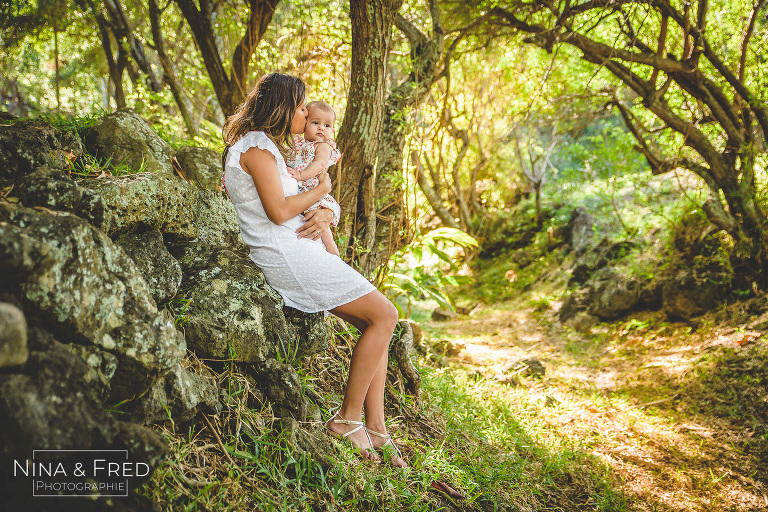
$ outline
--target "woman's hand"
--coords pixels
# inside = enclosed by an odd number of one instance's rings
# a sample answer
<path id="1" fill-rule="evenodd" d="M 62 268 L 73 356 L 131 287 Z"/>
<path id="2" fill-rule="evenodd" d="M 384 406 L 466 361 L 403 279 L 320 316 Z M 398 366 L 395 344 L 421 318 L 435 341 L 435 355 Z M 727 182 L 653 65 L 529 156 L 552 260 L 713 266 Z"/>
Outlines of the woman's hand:
<path id="1" fill-rule="evenodd" d="M 329 228 L 333 217 L 333 213 L 330 209 L 322 208 L 317 210 L 313 210 L 304 215 L 305 222 L 300 228 L 296 230 L 299 238 L 309 238 L 313 240 L 319 239 L 324 231 Z"/>

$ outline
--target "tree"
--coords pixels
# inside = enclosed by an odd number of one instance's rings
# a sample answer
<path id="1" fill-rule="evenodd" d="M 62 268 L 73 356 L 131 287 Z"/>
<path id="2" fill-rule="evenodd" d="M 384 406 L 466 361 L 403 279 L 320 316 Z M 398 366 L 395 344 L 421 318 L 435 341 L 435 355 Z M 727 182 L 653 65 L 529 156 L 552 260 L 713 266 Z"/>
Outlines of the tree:
<path id="1" fill-rule="evenodd" d="M 218 2 L 212 3 L 208 0 L 199 0 L 199 9 L 194 0 L 175 0 L 186 20 L 192 32 L 203 59 L 204 64 L 220 105 L 225 115 L 231 115 L 242 102 L 249 91 L 248 69 L 251 58 L 256 47 L 264 35 L 280 0 L 246 0 L 248 11 L 244 34 L 234 49 L 231 66 L 231 73 L 226 70 L 217 41 L 217 35 L 214 29 L 216 12 L 219 6 Z"/>
<path id="2" fill-rule="evenodd" d="M 341 253 L 355 259 L 361 248 L 355 246 L 355 241 L 370 239 L 373 235 L 359 237 L 358 232 L 362 226 L 369 226 L 369 233 L 375 234 L 375 178 L 375 167 L 384 117 L 385 98 L 387 90 L 386 82 L 387 60 L 391 49 L 392 29 L 396 14 L 403 0 L 350 0 L 350 17 L 352 29 L 352 52 L 350 70 L 350 85 L 345 113 L 338 137 L 338 145 L 343 157 L 332 177 L 336 183 L 336 197 L 340 204 L 342 214 L 338 229 Z"/>
<path id="3" fill-rule="evenodd" d="M 646 158 L 654 174 L 661 174 L 681 167 L 698 175 L 709 189 L 709 198 L 702 206 L 711 222 L 728 233 L 736 243 L 735 259 L 747 264 L 754 274 L 768 274 L 768 231 L 764 212 L 756 197 L 756 158 L 765 151 L 768 123 L 764 91 L 757 88 L 763 65 L 754 55 L 752 44 L 756 30 L 764 35 L 768 27 L 757 20 L 767 1 L 758 0 L 754 5 L 736 1 L 720 4 L 716 23 L 710 21 L 712 9 L 707 0 L 681 4 L 667 0 L 590 0 L 579 4 L 540 2 L 499 2 L 479 6 L 491 15 L 493 25 L 527 35 L 526 41 L 548 51 L 566 45 L 581 51 L 581 58 L 609 71 L 619 84 L 628 88 L 636 99 L 624 96 L 619 89 L 609 104 L 618 110 L 637 141 L 637 148 Z M 729 33 L 741 33 L 737 49 L 727 44 Z"/>

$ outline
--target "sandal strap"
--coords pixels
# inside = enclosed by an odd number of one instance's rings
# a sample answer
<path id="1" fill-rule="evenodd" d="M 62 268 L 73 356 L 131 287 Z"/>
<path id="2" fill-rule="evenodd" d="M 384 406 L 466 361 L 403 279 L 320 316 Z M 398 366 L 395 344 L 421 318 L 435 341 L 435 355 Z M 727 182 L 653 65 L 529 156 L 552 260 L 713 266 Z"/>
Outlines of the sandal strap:
<path id="1" fill-rule="evenodd" d="M 393 447 L 401 459 L 404 457 L 398 446 L 394 442 L 392 437 L 390 433 L 385 434 L 372 430 L 366 427 L 367 433 L 382 438 L 386 439 L 385 443 L 378 448 L 382 448 L 389 445 Z"/>

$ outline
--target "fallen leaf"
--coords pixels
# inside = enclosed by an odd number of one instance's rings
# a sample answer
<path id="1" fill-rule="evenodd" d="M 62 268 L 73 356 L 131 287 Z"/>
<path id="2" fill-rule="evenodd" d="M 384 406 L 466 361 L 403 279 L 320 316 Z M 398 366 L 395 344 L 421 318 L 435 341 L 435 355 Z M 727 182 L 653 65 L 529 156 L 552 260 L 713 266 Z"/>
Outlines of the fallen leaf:
<path id="1" fill-rule="evenodd" d="M 454 499 L 464 499 L 465 497 L 464 495 L 449 486 L 445 482 L 438 480 L 431 482 L 430 486 L 434 489 L 440 492 L 445 494 Z"/>

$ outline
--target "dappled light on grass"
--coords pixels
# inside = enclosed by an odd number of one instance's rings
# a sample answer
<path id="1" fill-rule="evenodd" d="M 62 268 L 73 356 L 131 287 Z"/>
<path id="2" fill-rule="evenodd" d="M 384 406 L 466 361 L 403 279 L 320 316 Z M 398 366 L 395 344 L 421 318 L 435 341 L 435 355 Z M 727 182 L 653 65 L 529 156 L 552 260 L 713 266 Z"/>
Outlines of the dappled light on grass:
<path id="1" fill-rule="evenodd" d="M 693 325 L 668 321 L 661 313 L 643 313 L 611 323 L 599 324 L 584 333 L 565 328 L 554 319 L 554 309 L 540 308 L 522 298 L 483 308 L 478 314 L 428 326 L 433 336 L 451 342 L 459 339 L 461 350 L 447 360 L 448 364 L 464 366 L 484 386 L 468 385 L 464 393 L 473 393 L 478 400 L 506 401 L 516 424 L 536 441 L 529 453 L 546 464 L 547 455 L 563 454 L 572 446 L 586 457 L 593 457 L 613 469 L 607 477 L 613 489 L 626 495 L 629 510 L 721 510 L 748 511 L 768 509 L 768 430 L 765 385 L 768 380 L 768 349 L 763 332 L 750 327 L 768 314 L 759 317 L 749 313 L 750 303 L 734 305 L 698 318 Z M 538 358 L 547 370 L 543 379 L 520 375 L 513 377 L 498 371 L 502 361 L 527 358 Z M 510 434 L 476 421 L 477 429 L 496 446 L 512 440 Z M 492 414 L 505 416 L 500 408 Z M 457 370 L 444 370 L 446 376 Z"/>

